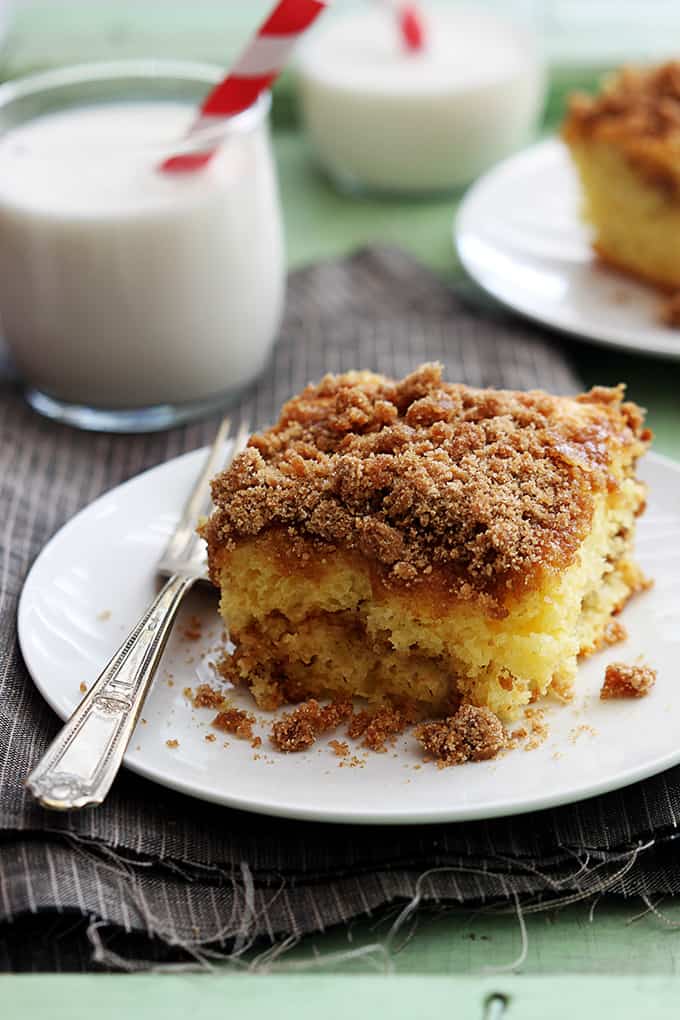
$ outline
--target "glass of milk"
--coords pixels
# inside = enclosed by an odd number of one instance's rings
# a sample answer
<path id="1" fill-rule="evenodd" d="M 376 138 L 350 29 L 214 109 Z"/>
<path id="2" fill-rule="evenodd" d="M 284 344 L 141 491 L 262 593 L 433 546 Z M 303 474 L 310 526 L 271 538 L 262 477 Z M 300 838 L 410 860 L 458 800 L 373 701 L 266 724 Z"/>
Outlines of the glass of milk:
<path id="1" fill-rule="evenodd" d="M 269 95 L 262 96 L 251 108 L 188 143 L 185 137 L 200 101 L 222 74 L 218 68 L 172 62 L 128 61 L 77 67 L 29 77 L 0 87 L 0 328 L 26 385 L 26 398 L 37 411 L 64 422 L 95 430 L 143 431 L 166 427 L 206 414 L 229 403 L 260 373 L 270 354 L 280 321 L 284 294 L 284 252 L 278 192 L 268 133 Z M 200 171 L 170 174 L 158 170 L 167 155 L 220 145 L 212 161 Z"/>
<path id="2" fill-rule="evenodd" d="M 448 4 L 420 4 L 426 45 L 419 52 L 408 51 L 401 41 L 391 3 L 363 4 L 350 12 L 324 18 L 301 44 L 296 65 L 301 110 L 312 146 L 322 166 L 343 191 L 425 195 L 454 192 L 528 140 L 543 104 L 545 85 L 544 67 L 529 33 L 487 11 Z"/>

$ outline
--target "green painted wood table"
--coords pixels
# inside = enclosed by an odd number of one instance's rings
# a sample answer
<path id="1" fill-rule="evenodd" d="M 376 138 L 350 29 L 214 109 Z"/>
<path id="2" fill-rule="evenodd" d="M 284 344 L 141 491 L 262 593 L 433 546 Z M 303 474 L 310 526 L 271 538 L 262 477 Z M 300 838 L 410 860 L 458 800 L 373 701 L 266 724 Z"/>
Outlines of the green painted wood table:
<path id="1" fill-rule="evenodd" d="M 674 979 L 680 967 L 680 901 L 669 900 L 651 910 L 639 903 L 604 897 L 600 901 L 519 917 L 516 912 L 473 911 L 443 906 L 422 916 L 407 942 L 386 952 L 389 914 L 306 939 L 270 967 L 271 977 L 223 966 L 211 975 L 63 976 L 5 976 L 2 983 L 3 1016 L 79 1020 L 86 1017 L 195 1017 L 284 1018 L 403 1017 L 528 1018 L 598 1016 L 608 1011 L 624 1020 L 644 1010 L 653 1017 L 676 1016 L 680 985 Z M 49 63 L 137 54 L 225 60 L 266 3 L 248 4 L 132 4 L 40 3 L 21 9 L 3 56 L 6 77 Z M 451 243 L 455 200 L 432 203 L 353 200 L 334 191 L 316 169 L 294 120 L 289 83 L 284 82 L 276 98 L 275 138 L 291 266 L 342 253 L 375 239 L 402 245 L 457 286 L 465 286 Z M 680 365 L 564 340 L 586 384 L 628 381 L 630 396 L 647 407 L 658 450 L 680 460 Z M 560 114 L 563 89 L 554 87 L 548 112 L 548 129 Z M 592 73 L 583 69 L 568 80 L 592 81 Z M 252 957 L 250 965 L 261 970 L 264 962 Z"/>

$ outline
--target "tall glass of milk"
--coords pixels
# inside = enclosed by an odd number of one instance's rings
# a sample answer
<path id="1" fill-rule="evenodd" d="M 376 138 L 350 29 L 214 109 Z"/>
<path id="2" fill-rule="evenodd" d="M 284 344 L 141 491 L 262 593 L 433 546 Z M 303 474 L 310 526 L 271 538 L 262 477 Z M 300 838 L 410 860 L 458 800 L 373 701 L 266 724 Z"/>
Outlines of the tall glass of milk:
<path id="1" fill-rule="evenodd" d="M 545 81 L 543 64 L 530 32 L 487 11 L 443 3 L 419 4 L 424 30 L 424 46 L 415 52 L 403 46 L 390 3 L 368 3 L 323 19 L 301 43 L 296 64 L 301 109 L 311 143 L 321 165 L 343 191 L 393 193 L 399 195 L 436 195 L 455 191 L 528 140 L 543 104 Z"/>
<path id="2" fill-rule="evenodd" d="M 277 184 L 268 135 L 269 95 L 263 95 L 249 110 L 185 141 L 199 102 L 221 75 L 220 69 L 193 64 L 135 61 L 77 67 L 38 75 L 0 86 L 0 327 L 26 385 L 27 399 L 38 412 L 86 428 L 119 431 L 152 430 L 198 417 L 229 403 L 260 373 L 269 356 L 279 326 L 284 294 L 284 251 Z M 170 174 L 159 169 L 165 157 L 207 145 L 219 144 L 214 158 L 200 171 Z"/>

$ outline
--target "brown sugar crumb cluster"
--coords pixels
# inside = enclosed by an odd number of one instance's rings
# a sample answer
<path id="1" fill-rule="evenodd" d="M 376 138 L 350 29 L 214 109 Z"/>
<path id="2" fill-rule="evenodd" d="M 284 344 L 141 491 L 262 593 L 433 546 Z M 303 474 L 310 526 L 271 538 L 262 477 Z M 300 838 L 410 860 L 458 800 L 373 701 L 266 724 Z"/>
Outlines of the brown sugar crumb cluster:
<path id="1" fill-rule="evenodd" d="M 600 699 L 637 698 L 645 696 L 651 691 L 656 681 L 657 671 L 650 667 L 642 665 L 629 665 L 619 662 L 613 662 L 606 667 L 604 682 L 600 692 Z"/>
<path id="2" fill-rule="evenodd" d="M 680 188 L 680 175 L 677 164 L 677 149 L 680 138 L 680 62 L 674 61 L 652 68 L 624 68 L 607 77 L 599 94 L 594 97 L 580 92 L 572 95 L 563 129 L 565 140 L 572 142 L 581 139 L 596 139 L 617 145 L 651 182 L 660 186 L 670 194 L 677 193 Z"/>
<path id="3" fill-rule="evenodd" d="M 334 730 L 353 715 L 351 701 L 338 701 L 322 706 L 314 699 L 309 699 L 273 724 L 270 737 L 275 746 L 284 751 L 293 751 L 302 750 L 312 745 L 318 736 Z"/>
<path id="4" fill-rule="evenodd" d="M 403 733 L 409 725 L 415 721 L 413 714 L 406 709 L 385 706 L 372 713 L 360 712 L 355 715 L 348 728 L 348 735 L 353 738 L 362 737 L 362 745 L 371 750 L 378 753 L 384 753 L 387 749 L 387 742 L 393 742 L 395 737 Z"/>
<path id="5" fill-rule="evenodd" d="M 408 585 L 443 577 L 449 590 L 461 598 L 480 597 L 502 614 L 502 595 L 513 587 L 528 588 L 543 566 L 563 567 L 571 563 L 591 521 L 593 494 L 610 484 L 607 468 L 613 444 L 632 445 L 634 454 L 642 453 L 648 437 L 640 409 L 623 399 L 623 388 L 596 388 L 574 400 L 541 393 L 486 390 L 442 382 L 440 365 L 426 364 L 398 383 L 376 374 L 359 372 L 326 377 L 287 403 L 276 426 L 251 438 L 247 449 L 213 483 L 214 513 L 204 527 L 213 581 L 219 582 L 221 555 L 239 542 L 267 532 L 281 537 L 286 558 L 297 556 L 302 568 L 316 551 L 356 552 L 369 559 L 387 585 Z"/>
<path id="6" fill-rule="evenodd" d="M 221 731 L 230 733 L 241 739 L 253 740 L 253 726 L 255 723 L 255 716 L 245 711 L 234 708 L 229 708 L 218 713 L 212 721 L 211 725 L 215 728 Z"/>
<path id="7" fill-rule="evenodd" d="M 334 730 L 352 715 L 352 706 L 350 701 L 336 701 L 324 706 L 314 699 L 310 699 L 272 724 L 270 738 L 275 747 L 284 752 L 295 752 L 304 750 L 312 746 L 319 735 Z"/>
<path id="8" fill-rule="evenodd" d="M 426 753 L 434 758 L 440 768 L 462 764 L 469 761 L 482 761 L 494 758 L 505 745 L 505 731 L 500 721 L 490 710 L 469 705 L 462 705 L 455 714 L 442 721 L 428 722 L 417 727 L 415 735 Z"/>
<path id="9" fill-rule="evenodd" d="M 287 752 L 305 750 L 313 745 L 319 736 L 336 729 L 345 722 L 347 737 L 356 740 L 361 739 L 363 746 L 374 752 L 383 753 L 387 750 L 387 745 L 416 721 L 416 711 L 408 706 L 383 706 L 373 711 L 364 710 L 354 713 L 351 701 L 338 701 L 322 706 L 314 699 L 310 699 L 272 724 L 270 739 L 278 749 Z M 345 753 L 337 748 L 348 746 L 334 739 L 329 744 L 340 757 Z"/>
<path id="10" fill-rule="evenodd" d="M 185 690 L 185 694 L 189 691 L 188 695 L 194 708 L 198 709 L 202 708 L 221 709 L 225 707 L 227 703 L 223 693 L 207 684 L 200 684 L 196 689 L 192 696 L 190 688 Z"/>

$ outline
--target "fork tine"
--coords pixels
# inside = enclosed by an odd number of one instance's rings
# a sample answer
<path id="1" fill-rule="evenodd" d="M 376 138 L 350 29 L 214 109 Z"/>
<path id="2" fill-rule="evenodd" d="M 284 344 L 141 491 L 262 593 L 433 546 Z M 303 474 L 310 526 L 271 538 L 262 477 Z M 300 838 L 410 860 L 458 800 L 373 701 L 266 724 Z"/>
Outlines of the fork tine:
<path id="1" fill-rule="evenodd" d="M 231 418 L 226 416 L 220 425 L 200 473 L 183 509 L 180 519 L 161 556 L 158 567 L 162 571 L 171 571 L 187 552 L 194 539 L 196 526 L 201 515 L 207 513 L 210 507 L 210 481 L 220 468 L 226 468 L 246 445 L 249 434 L 249 427 L 246 420 L 241 421 L 236 438 L 232 443 L 227 457 L 223 459 L 224 446 L 231 428 Z"/>
<path id="2" fill-rule="evenodd" d="M 229 466 L 233 460 L 246 446 L 251 433 L 250 424 L 248 418 L 243 418 L 240 424 L 234 443 L 233 447 L 227 462 L 224 464 L 223 469 Z"/>
<path id="3" fill-rule="evenodd" d="M 206 462 L 206 468 L 208 472 L 208 482 L 216 474 L 227 469 L 236 457 L 245 447 L 250 435 L 250 427 L 248 419 L 244 418 L 241 422 L 236 435 L 232 442 L 226 455 L 223 460 L 219 459 L 222 452 L 217 446 L 211 449 Z M 194 517 L 194 524 L 200 517 L 205 516 L 211 511 L 212 503 L 210 484 L 204 488 L 202 502 Z"/>
<path id="4" fill-rule="evenodd" d="M 225 416 L 221 422 L 212 444 L 208 456 L 185 505 L 178 527 L 186 526 L 195 527 L 204 502 L 206 490 L 209 491 L 210 480 L 217 471 L 218 464 L 222 458 L 224 445 L 231 428 L 231 420 L 230 416 Z"/>

